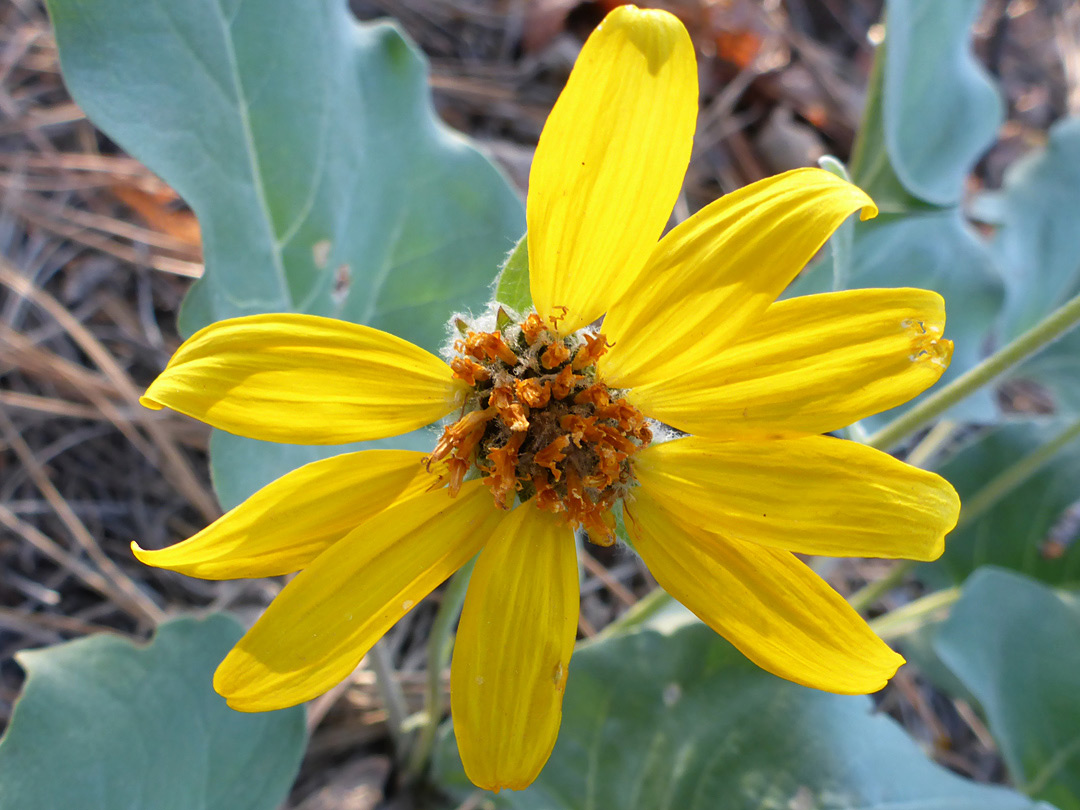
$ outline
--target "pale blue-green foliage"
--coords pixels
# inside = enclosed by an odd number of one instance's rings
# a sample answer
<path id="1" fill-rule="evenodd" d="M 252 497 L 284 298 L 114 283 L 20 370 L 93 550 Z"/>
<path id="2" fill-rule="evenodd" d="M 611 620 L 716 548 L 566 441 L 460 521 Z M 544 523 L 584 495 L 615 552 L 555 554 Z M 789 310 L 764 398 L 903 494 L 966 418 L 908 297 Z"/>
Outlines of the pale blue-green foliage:
<path id="1" fill-rule="evenodd" d="M 513 810 L 664 810 L 746 810 L 793 808 L 840 810 L 914 806 L 922 810 L 1032 810 L 1038 805 L 1015 792 L 971 783 L 928 761 L 921 751 L 891 719 L 873 712 L 869 698 L 832 695 L 786 682 L 760 670 L 707 628 L 695 623 L 665 634 L 645 629 L 586 646 L 572 659 L 560 734 L 550 761 L 532 786 L 521 792 L 504 791 L 491 798 L 497 807 Z M 436 766 L 438 779 L 453 790 L 459 801 L 471 792 L 458 760 L 452 734 L 441 741 Z"/>
<path id="2" fill-rule="evenodd" d="M 988 510 L 948 536 L 944 554 L 938 561 L 920 566 L 920 577 L 942 585 L 962 582 L 980 566 L 991 565 L 1013 569 L 1051 584 L 1073 586 L 1080 585 L 1080 543 L 1073 542 L 1080 534 L 1080 521 L 1062 520 L 1063 513 L 1078 499 L 1080 475 L 1080 447 L 1074 442 L 1061 450 L 1043 467 L 1028 479 L 996 501 Z M 1062 419 L 1039 422 L 1004 423 L 973 439 L 937 470 L 956 487 L 962 503 L 970 502 L 988 482 L 1060 433 L 1065 425 Z M 1064 543 L 1062 554 L 1047 553 L 1045 543 L 1053 534 Z"/>
<path id="3" fill-rule="evenodd" d="M 306 741 L 303 708 L 244 715 L 230 709 L 211 687 L 212 671 L 243 632 L 236 621 L 221 614 L 201 620 L 183 619 L 162 625 L 150 645 L 141 648 L 118 636 L 103 634 L 16 656 L 27 672 L 27 680 L 0 748 L 0 807 L 16 810 L 137 810 L 273 810 L 281 804 L 298 770 Z"/>
<path id="4" fill-rule="evenodd" d="M 887 0 L 885 6 L 886 40 L 876 58 L 865 115 L 861 124 L 851 169 L 855 182 L 870 192 L 884 211 L 956 206 L 962 198 L 966 179 L 979 157 L 992 145 L 1003 117 L 1003 103 L 988 74 L 975 59 L 970 48 L 971 28 L 982 4 L 981 0 L 953 0 L 947 4 L 934 0 Z"/>
<path id="5" fill-rule="evenodd" d="M 357 24 L 343 0 L 297 3 L 292 0 L 192 0 L 185 2 L 118 0 L 49 0 L 65 77 L 72 94 L 98 127 L 176 188 L 197 214 L 203 235 L 207 271 L 185 300 L 180 327 L 188 333 L 215 320 L 258 312 L 297 311 L 341 318 L 385 329 L 433 351 L 444 341 L 450 312 L 483 306 L 498 266 L 525 228 L 522 206 L 501 175 L 466 141 L 439 123 L 431 107 L 424 58 L 393 24 Z M 298 462 L 322 457 L 338 450 L 293 450 L 229 439 L 213 443 L 214 478 L 228 506 Z"/>
<path id="6" fill-rule="evenodd" d="M 886 0 L 886 44 L 882 104 L 884 143 L 889 160 L 903 187 L 915 197 L 929 204 L 945 206 L 959 204 L 969 170 L 993 142 L 1004 116 L 1004 105 L 990 78 L 971 52 L 968 42 L 970 32 L 983 4 L 982 0 Z"/>
<path id="7" fill-rule="evenodd" d="M 971 26 L 981 5 L 980 0 L 888 0 L 886 7 L 886 40 L 877 58 L 851 170 L 855 182 L 869 192 L 883 212 L 876 220 L 846 224 L 850 231 L 823 262 L 798 281 L 788 295 L 842 288 L 911 286 L 933 289 L 945 296 L 948 316 L 945 335 L 956 344 L 952 362 L 940 384 L 945 384 L 971 368 L 985 354 L 1003 299 L 1003 286 L 992 252 L 959 211 L 965 180 L 980 156 L 993 142 L 1002 118 L 1002 100 L 970 50 Z M 950 417 L 989 422 L 998 415 L 990 394 L 984 390 L 951 410 Z M 902 406 L 865 422 L 873 430 L 907 408 Z"/>
<path id="8" fill-rule="evenodd" d="M 1033 151 L 1017 161 L 1006 171 L 1002 191 L 985 195 L 979 206 L 985 209 L 991 200 L 996 211 L 993 247 L 1000 258 L 1008 295 L 1003 315 L 1003 332 L 1011 337 L 1032 326 L 1042 317 L 1080 291 L 1080 229 L 1076 226 L 1080 209 L 1080 118 L 1068 118 L 1058 122 L 1050 129 L 1046 146 Z"/>
<path id="9" fill-rule="evenodd" d="M 1061 810 L 1080 809 L 1080 653 L 1080 606 L 1075 593 L 1060 593 L 1016 573 L 986 568 L 975 574 L 966 584 L 960 600 L 936 633 L 932 644 L 939 658 L 980 704 L 1014 782 L 1024 792 L 1053 803 Z"/>
<path id="10" fill-rule="evenodd" d="M 1067 118 L 1052 126 L 1046 146 L 1017 161 L 1006 173 L 1001 191 L 981 196 L 977 207 L 979 214 L 998 227 L 991 245 L 1006 282 L 1007 296 L 1000 333 L 1001 342 L 1012 339 L 1080 292 L 1080 228 L 1076 227 L 1080 209 L 1080 118 Z M 1016 379 L 1035 381 L 1049 389 L 1059 410 L 1080 413 L 1080 332 L 1075 331 L 1049 347 L 1015 372 Z"/>

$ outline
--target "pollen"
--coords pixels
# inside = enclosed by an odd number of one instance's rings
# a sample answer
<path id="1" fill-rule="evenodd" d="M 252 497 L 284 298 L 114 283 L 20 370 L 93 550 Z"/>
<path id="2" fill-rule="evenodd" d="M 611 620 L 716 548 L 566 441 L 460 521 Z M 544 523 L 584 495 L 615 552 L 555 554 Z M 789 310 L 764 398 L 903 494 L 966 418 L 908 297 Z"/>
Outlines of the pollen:
<path id="1" fill-rule="evenodd" d="M 447 464 L 450 494 L 455 496 L 468 474 L 484 479 L 498 507 L 509 510 L 515 499 L 534 499 L 537 507 L 563 516 L 568 524 L 582 527 L 596 544 L 609 545 L 615 540 L 613 507 L 635 484 L 631 457 L 651 442 L 653 436 L 644 416 L 615 389 L 609 388 L 600 377 L 596 364 L 610 346 L 603 335 L 589 330 L 562 337 L 535 312 L 519 322 L 500 313 L 495 332 L 461 330 L 466 338 L 456 342 L 450 365 L 455 377 L 472 387 L 459 419 L 446 427 L 429 461 Z"/>

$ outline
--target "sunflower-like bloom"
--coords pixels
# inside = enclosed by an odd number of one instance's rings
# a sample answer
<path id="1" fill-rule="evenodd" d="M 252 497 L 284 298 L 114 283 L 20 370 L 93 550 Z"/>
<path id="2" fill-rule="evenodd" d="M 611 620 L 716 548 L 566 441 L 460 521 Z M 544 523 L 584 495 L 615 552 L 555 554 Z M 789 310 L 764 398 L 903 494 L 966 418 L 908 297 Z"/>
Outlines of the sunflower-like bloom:
<path id="1" fill-rule="evenodd" d="M 661 237 L 690 157 L 697 107 L 696 62 L 686 29 L 670 14 L 624 6 L 612 12 L 590 37 L 542 133 L 531 172 L 527 209 L 530 285 L 535 311 L 474 322 L 444 359 L 377 329 L 308 315 L 270 313 L 210 325 L 183 344 L 142 400 L 151 408 L 169 407 L 232 433 L 274 442 L 336 444 L 395 436 L 455 415 L 430 454 L 390 450 L 357 451 L 309 464 L 270 484 L 197 535 L 163 551 L 134 550 L 148 564 L 210 579 L 274 576 L 299 571 L 218 668 L 213 685 L 239 711 L 262 711 L 305 702 L 346 678 L 379 637 L 439 584 L 477 554 L 451 665 L 452 713 L 465 770 L 479 787 L 521 789 L 536 777 L 554 745 L 579 612 L 575 528 L 602 544 L 614 542 L 613 509 L 620 504 L 634 548 L 662 586 L 758 665 L 791 681 L 842 694 L 880 689 L 903 661 L 796 554 L 934 559 L 958 516 L 958 497 L 947 481 L 858 443 L 821 435 L 906 401 L 938 380 L 951 354 L 941 296 L 918 289 L 860 290 L 775 300 L 846 216 L 877 211 L 861 190 L 819 169 L 795 170 L 728 194 Z"/>

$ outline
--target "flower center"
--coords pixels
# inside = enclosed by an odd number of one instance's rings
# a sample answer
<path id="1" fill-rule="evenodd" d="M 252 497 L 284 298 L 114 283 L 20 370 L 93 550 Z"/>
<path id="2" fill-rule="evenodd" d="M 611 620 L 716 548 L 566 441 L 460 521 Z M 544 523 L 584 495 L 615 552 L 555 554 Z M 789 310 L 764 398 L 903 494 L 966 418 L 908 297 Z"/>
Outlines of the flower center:
<path id="1" fill-rule="evenodd" d="M 651 442 L 652 434 L 642 413 L 599 379 L 596 364 L 608 347 L 604 335 L 584 330 L 562 338 L 534 312 L 519 324 L 508 321 L 492 332 L 470 331 L 453 345 L 456 355 L 450 363 L 455 376 L 473 387 L 459 419 L 445 429 L 431 457 L 431 461 L 447 460 L 450 495 L 456 495 L 469 469 L 475 465 L 501 509 L 510 509 L 516 494 L 524 501 L 535 496 L 536 507 L 565 515 L 568 524 L 584 527 L 593 542 L 608 546 L 615 540 L 612 508 L 634 483 L 631 456 Z"/>

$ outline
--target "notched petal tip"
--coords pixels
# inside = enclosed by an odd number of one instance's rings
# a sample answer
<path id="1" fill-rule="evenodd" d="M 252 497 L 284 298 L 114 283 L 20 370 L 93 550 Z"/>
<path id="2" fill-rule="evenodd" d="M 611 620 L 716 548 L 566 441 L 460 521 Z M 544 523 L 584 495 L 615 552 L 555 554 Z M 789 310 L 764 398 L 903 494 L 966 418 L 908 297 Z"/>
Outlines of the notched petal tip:
<path id="1" fill-rule="evenodd" d="M 950 365 L 954 349 L 954 345 L 953 341 L 946 339 L 942 339 L 931 342 L 933 343 L 927 352 L 930 360 L 945 369 Z"/>
<path id="2" fill-rule="evenodd" d="M 808 687 L 838 695 L 867 695 L 876 693 L 885 688 L 901 666 L 907 663 L 905 658 L 890 647 L 882 640 L 875 635 L 876 640 L 865 647 L 868 658 L 860 675 L 843 685 L 801 680 L 797 677 L 789 679 Z"/>
<path id="3" fill-rule="evenodd" d="M 904 666 L 907 662 L 905 657 L 896 651 L 889 648 L 892 654 L 892 658 L 886 670 L 888 673 L 883 682 L 879 688 L 883 688 L 896 673 L 900 667 Z M 891 671 L 887 670 L 891 667 Z"/>
<path id="4" fill-rule="evenodd" d="M 624 30 L 628 39 L 641 53 L 646 59 L 649 73 L 656 76 L 663 67 L 675 54 L 680 38 L 688 36 L 684 27 L 679 19 L 669 12 L 658 9 L 640 9 L 632 4 L 616 7 L 600 24 L 597 29 L 617 27 Z"/>
<path id="5" fill-rule="evenodd" d="M 245 639 L 241 639 L 226 655 L 214 672 L 212 683 L 214 691 L 225 700 L 228 706 L 235 711 L 246 713 L 260 713 L 288 708 L 305 702 L 309 697 L 288 688 L 282 689 L 268 688 L 251 678 L 251 670 L 253 663 L 257 663 L 248 650 L 242 648 Z"/>
<path id="6" fill-rule="evenodd" d="M 943 553 L 945 549 L 945 539 L 957 526 L 962 504 L 958 493 L 951 483 L 939 476 L 943 496 L 942 519 L 942 528 L 941 535 L 931 552 L 933 556 L 928 556 L 925 561 L 932 561 L 938 559 Z"/>
<path id="7" fill-rule="evenodd" d="M 880 662 L 879 679 L 868 679 L 863 689 L 851 690 L 850 694 L 873 694 L 885 688 L 890 680 L 895 676 L 900 667 L 906 664 L 906 659 L 894 650 L 886 647 L 890 655 L 883 655 Z M 840 694 L 848 694 L 848 692 L 840 692 Z"/>
<path id="8" fill-rule="evenodd" d="M 945 549 L 947 536 L 957 525 L 961 507 L 960 499 L 956 490 L 947 480 L 936 474 L 924 471 L 936 489 L 936 498 L 927 497 L 927 502 L 936 501 L 938 524 L 934 533 L 920 546 L 913 545 L 905 555 L 907 559 L 923 562 L 932 562 L 941 557 Z"/>
<path id="9" fill-rule="evenodd" d="M 226 704 L 233 710 L 238 712 L 250 714 L 272 711 L 282 708 L 288 708 L 281 706 L 272 706 L 266 707 L 258 706 L 254 706 L 235 699 L 226 697 L 222 692 L 215 687 L 215 691 L 226 700 Z"/>
<path id="10" fill-rule="evenodd" d="M 940 558 L 944 552 L 945 548 L 945 537 L 950 529 L 942 533 L 933 545 L 929 547 L 923 555 L 918 558 L 911 558 L 923 562 L 932 562 Z"/>
<path id="11" fill-rule="evenodd" d="M 255 713 L 286 708 L 293 704 L 273 700 L 273 696 L 255 694 L 249 689 L 245 689 L 235 674 L 237 650 L 234 646 L 215 671 L 212 683 L 215 692 L 224 699 L 229 707 L 236 711 L 247 713 Z"/>
<path id="12" fill-rule="evenodd" d="M 498 781 L 486 782 L 483 779 L 477 780 L 469 778 L 480 789 L 489 791 L 493 793 L 498 793 L 503 789 L 518 791 L 524 790 L 530 786 L 536 777 L 527 781 Z"/>
<path id="13" fill-rule="evenodd" d="M 913 362 L 929 363 L 939 368 L 938 375 L 944 372 L 950 364 L 954 348 L 953 341 L 942 337 L 942 329 L 940 325 L 919 321 L 910 320 L 903 323 L 904 328 L 908 330 L 912 340 L 910 359 Z"/>

